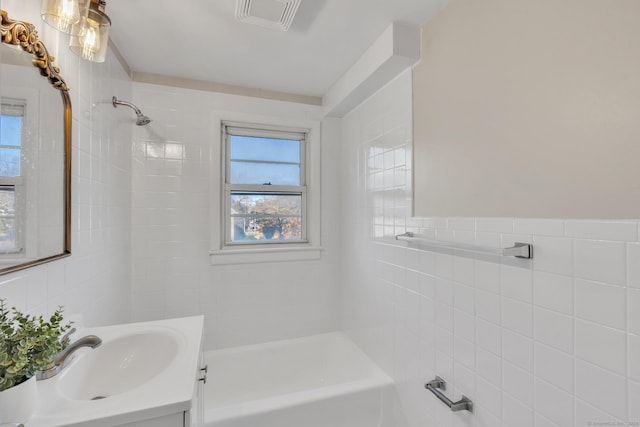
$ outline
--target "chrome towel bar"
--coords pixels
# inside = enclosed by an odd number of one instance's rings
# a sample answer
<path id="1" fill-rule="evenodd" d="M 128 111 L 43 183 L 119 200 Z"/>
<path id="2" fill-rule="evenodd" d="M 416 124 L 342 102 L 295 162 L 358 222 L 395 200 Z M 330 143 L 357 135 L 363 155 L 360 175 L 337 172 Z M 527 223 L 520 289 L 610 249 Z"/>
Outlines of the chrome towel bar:
<path id="1" fill-rule="evenodd" d="M 464 395 L 462 397 L 458 402 L 454 402 L 447 397 L 442 391 L 446 390 L 446 383 L 443 379 L 438 376 L 437 375 L 435 379 L 425 384 L 425 388 L 432 392 L 437 398 L 448 406 L 453 412 L 466 410 L 473 413 L 473 402 Z"/>
<path id="2" fill-rule="evenodd" d="M 533 256 L 533 248 L 532 244 L 516 242 L 513 247 L 503 248 L 496 248 L 479 246 L 461 243 L 445 241 L 440 241 L 417 236 L 411 232 L 406 232 L 406 233 L 395 236 L 396 240 L 406 241 L 433 247 L 478 252 L 503 256 L 508 256 L 527 259 L 531 259 Z"/>

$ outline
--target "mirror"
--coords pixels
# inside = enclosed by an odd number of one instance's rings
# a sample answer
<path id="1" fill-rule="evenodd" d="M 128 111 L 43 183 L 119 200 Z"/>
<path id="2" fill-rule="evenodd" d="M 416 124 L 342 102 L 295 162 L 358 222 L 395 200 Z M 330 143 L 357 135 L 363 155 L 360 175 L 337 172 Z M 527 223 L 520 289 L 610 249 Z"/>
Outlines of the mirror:
<path id="1" fill-rule="evenodd" d="M 452 1 L 422 29 L 421 62 L 413 68 L 414 215 L 425 217 L 491 217 L 599 219 L 640 219 L 640 175 L 638 165 L 640 154 L 640 51 L 638 47 L 640 28 L 636 19 L 640 14 L 640 2 L 615 2 L 615 7 L 595 0 L 552 2 Z"/>
<path id="2" fill-rule="evenodd" d="M 28 23 L 10 19 L 6 11 L 2 10 L 0 60 L 0 267 L 0 275 L 55 260 L 70 255 L 70 204 L 71 162 L 71 105 L 67 87 L 45 46 L 39 38 L 34 26 Z"/>

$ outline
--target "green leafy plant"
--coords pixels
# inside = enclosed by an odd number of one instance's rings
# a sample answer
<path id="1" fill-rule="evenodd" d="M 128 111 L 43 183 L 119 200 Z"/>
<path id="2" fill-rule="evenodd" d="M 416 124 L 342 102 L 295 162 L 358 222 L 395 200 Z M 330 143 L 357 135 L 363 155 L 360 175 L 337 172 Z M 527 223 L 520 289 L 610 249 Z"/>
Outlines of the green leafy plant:
<path id="1" fill-rule="evenodd" d="M 63 325 L 63 308 L 59 307 L 47 321 L 41 316 L 26 315 L 14 307 L 8 309 L 4 300 L 0 298 L 0 391 L 6 390 L 27 380 L 38 370 L 43 370 L 53 365 L 53 357 L 69 344 L 69 339 L 62 336 L 71 326 L 70 322 Z"/>

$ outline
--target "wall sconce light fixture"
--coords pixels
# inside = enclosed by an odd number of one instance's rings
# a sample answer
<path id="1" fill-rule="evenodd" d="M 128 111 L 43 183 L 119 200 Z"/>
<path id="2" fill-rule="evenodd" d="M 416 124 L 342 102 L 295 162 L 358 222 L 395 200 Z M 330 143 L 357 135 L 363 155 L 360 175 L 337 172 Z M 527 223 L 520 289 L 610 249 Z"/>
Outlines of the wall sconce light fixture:
<path id="1" fill-rule="evenodd" d="M 83 19 L 86 19 L 88 12 L 90 0 L 44 0 L 42 4 L 41 17 L 45 22 L 58 30 L 68 34 L 79 34 L 83 28 L 80 24 Z"/>
<path id="2" fill-rule="evenodd" d="M 71 35 L 69 47 L 77 55 L 86 60 L 94 62 L 104 62 L 106 57 L 111 20 L 105 12 L 106 0 L 43 0 L 41 16 L 43 20 L 57 29 Z"/>
<path id="3" fill-rule="evenodd" d="M 91 0 L 90 5 L 86 19 L 82 19 L 80 24 L 83 28 L 78 35 L 72 35 L 70 42 L 70 48 L 72 52 L 84 59 L 94 62 L 104 62 L 106 57 L 109 37 L 109 30 L 111 25 L 111 21 L 104 11 L 106 6 L 106 0 Z"/>

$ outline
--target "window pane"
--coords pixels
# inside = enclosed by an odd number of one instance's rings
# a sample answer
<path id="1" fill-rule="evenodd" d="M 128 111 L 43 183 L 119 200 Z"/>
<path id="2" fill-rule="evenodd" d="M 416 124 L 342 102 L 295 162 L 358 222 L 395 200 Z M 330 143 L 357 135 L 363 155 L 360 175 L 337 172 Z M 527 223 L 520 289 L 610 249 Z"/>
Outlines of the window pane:
<path id="1" fill-rule="evenodd" d="M 233 192 L 231 196 L 231 210 L 230 214 L 233 225 L 230 238 L 232 242 L 251 241 L 293 241 L 302 239 L 301 217 L 302 213 L 302 194 L 276 194 Z"/>
<path id="2" fill-rule="evenodd" d="M 301 142 L 299 140 L 275 139 L 260 137 L 254 137 L 230 135 L 230 160 L 249 160 L 265 162 L 275 162 L 300 163 L 300 146 Z"/>
<path id="3" fill-rule="evenodd" d="M 20 149 L 8 148 L 0 148 L 0 176 L 20 176 Z"/>
<path id="4" fill-rule="evenodd" d="M 22 116 L 4 115 L 0 115 L 0 145 L 9 146 L 14 146 L 19 147 L 21 144 Z"/>
<path id="5" fill-rule="evenodd" d="M 296 186 L 300 185 L 300 166 L 299 164 L 261 163 L 232 161 L 230 163 L 230 184 L 257 184 L 261 185 L 267 183 L 274 185 L 291 185 Z"/>
<path id="6" fill-rule="evenodd" d="M 0 187 L 0 251 L 12 251 L 17 249 L 16 240 L 15 202 L 15 192 L 13 191 L 13 187 Z"/>

